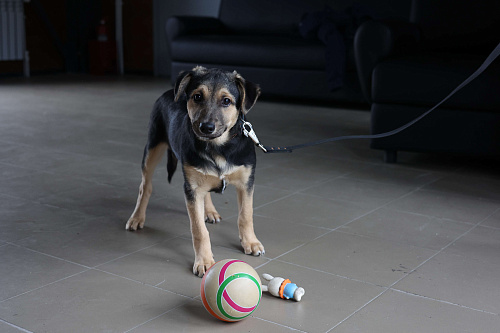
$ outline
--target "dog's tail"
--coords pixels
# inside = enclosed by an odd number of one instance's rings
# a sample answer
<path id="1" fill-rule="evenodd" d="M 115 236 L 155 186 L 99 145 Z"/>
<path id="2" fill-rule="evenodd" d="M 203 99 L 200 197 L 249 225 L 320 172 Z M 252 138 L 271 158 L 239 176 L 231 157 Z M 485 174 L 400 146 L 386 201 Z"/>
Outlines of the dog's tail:
<path id="1" fill-rule="evenodd" d="M 170 183 L 173 176 L 176 170 L 178 160 L 175 155 L 171 149 L 168 149 L 167 161 L 167 165 L 168 181 Z"/>

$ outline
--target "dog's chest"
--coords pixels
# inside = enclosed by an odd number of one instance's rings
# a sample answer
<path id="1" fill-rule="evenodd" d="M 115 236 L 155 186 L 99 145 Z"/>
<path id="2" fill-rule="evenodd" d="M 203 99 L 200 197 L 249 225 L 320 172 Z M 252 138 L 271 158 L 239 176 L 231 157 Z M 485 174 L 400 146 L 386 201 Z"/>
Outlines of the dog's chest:
<path id="1" fill-rule="evenodd" d="M 224 156 L 214 153 L 210 153 L 202 153 L 201 156 L 204 161 L 203 165 L 196 168 L 196 170 L 200 172 L 205 175 L 209 175 L 217 177 L 223 179 L 228 175 L 232 174 L 235 171 L 236 167 L 235 165 L 227 161 L 227 160 Z"/>

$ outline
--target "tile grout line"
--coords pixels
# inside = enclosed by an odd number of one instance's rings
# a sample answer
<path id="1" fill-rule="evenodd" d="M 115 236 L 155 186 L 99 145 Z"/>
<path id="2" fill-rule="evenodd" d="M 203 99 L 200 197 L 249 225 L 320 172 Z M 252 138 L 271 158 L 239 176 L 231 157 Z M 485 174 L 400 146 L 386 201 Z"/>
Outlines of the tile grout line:
<path id="1" fill-rule="evenodd" d="M 154 285 L 136 280 L 126 277 L 97 268 L 92 268 L 90 269 L 96 271 L 101 272 L 107 274 L 139 284 L 145 286 L 150 287 L 166 292 L 182 297 L 183 297 L 191 300 L 195 298 L 189 296 L 174 292 L 170 290 L 161 288 Z"/>
<path id="2" fill-rule="evenodd" d="M 89 268 L 95 269 L 103 265 L 114 262 L 115 261 L 129 256 L 141 251 L 146 250 L 157 245 L 169 240 L 174 240 L 172 239 L 180 238 L 181 235 L 177 235 L 169 238 L 164 239 L 153 244 L 137 250 L 131 252 L 118 257 L 110 260 L 106 262 L 102 263 Z M 131 232 L 129 231 L 127 230 L 127 232 Z"/>
<path id="3" fill-rule="evenodd" d="M 35 333 L 33 332 L 16 325 L 4 320 L 0 318 L 0 322 L 10 326 L 22 332 L 29 333 Z"/>
<path id="4" fill-rule="evenodd" d="M 310 243 L 328 235 L 349 224 L 374 212 L 384 207 L 397 200 L 399 200 L 419 190 L 423 187 L 436 181 L 442 178 L 442 177 L 433 180 L 421 185 L 413 190 L 406 193 L 399 197 L 389 201 L 381 206 L 373 209 L 362 215 L 357 217 L 322 234 L 284 253 L 274 258 L 269 261 L 258 266 L 255 268 L 259 268 L 268 264 L 291 252 L 304 246 Z M 291 194 L 292 195 L 316 186 L 316 184 Z M 340 178 L 351 173 L 351 172 L 340 176 L 332 178 L 331 181 L 337 178 Z"/>
<path id="5" fill-rule="evenodd" d="M 301 332 L 306 333 L 308 332 L 304 331 L 288 326 L 278 323 L 268 320 L 261 318 L 257 316 L 251 316 L 252 318 L 263 321 L 269 323 L 274 324 L 278 326 L 286 328 L 291 330 Z"/>
<path id="6" fill-rule="evenodd" d="M 278 262 L 284 263 L 310 270 L 329 275 L 344 279 L 369 285 L 384 288 L 389 288 L 387 287 L 369 282 L 356 279 L 341 275 L 313 268 L 297 264 L 283 260 L 275 260 Z"/>
<path id="7" fill-rule="evenodd" d="M 375 300 L 387 292 L 387 291 L 392 290 L 397 292 L 401 292 L 415 297 L 419 297 L 436 301 L 459 307 L 468 308 L 477 311 L 486 313 L 490 313 L 486 311 L 470 308 L 462 305 L 449 302 L 442 300 L 434 299 L 423 296 L 402 291 L 395 289 L 391 288 L 404 279 L 415 271 L 420 267 L 443 251 L 450 246 L 455 242 L 464 236 L 477 227 L 481 223 L 485 220 L 499 211 L 500 211 L 500 207 L 498 209 L 484 219 L 479 222 L 463 234 L 451 242 L 436 253 L 406 274 L 401 278 L 395 282 L 385 290 L 377 296 L 351 314 L 336 325 L 327 331 L 326 333 L 330 332 L 347 320 L 360 311 Z M 498 315 L 497 313 L 493 315 Z"/>
<path id="8" fill-rule="evenodd" d="M 123 331 L 123 333 L 127 333 L 132 331 L 139 327 L 148 323 L 162 316 L 183 306 L 189 302 L 190 301 L 187 301 L 177 306 L 162 313 L 140 324 L 125 331 Z"/>
<path id="9" fill-rule="evenodd" d="M 394 288 L 390 288 L 390 290 L 400 293 L 425 299 L 435 301 L 437 302 L 446 304 L 451 305 L 462 308 L 492 315 L 499 316 L 500 314 L 474 308 L 463 305 L 460 304 L 447 301 L 433 298 L 422 295 L 417 294 Z"/>
<path id="10" fill-rule="evenodd" d="M 327 228 L 325 228 L 325 229 L 330 231 L 328 231 L 321 235 L 296 247 L 274 258 L 268 258 L 271 259 L 267 262 L 260 265 L 256 267 L 256 269 L 268 264 L 277 259 L 313 241 L 317 239 L 334 231 L 335 229 L 331 230 Z M 294 195 L 299 194 L 304 191 L 314 187 L 318 185 L 319 184 L 315 184 L 310 186 L 309 186 L 300 190 L 296 191 L 285 196 L 267 203 L 254 208 L 254 209 L 258 209 L 260 208 L 282 200 Z M 355 172 L 353 170 L 352 172 L 348 172 L 344 174 L 339 175 L 327 180 L 326 182 L 330 182 L 338 178 L 340 178 L 353 172 Z"/>
<path id="11" fill-rule="evenodd" d="M 419 268 L 432 259 L 441 253 L 460 239 L 462 238 L 478 227 L 478 226 L 490 217 L 500 211 L 500 208 L 497 208 L 494 212 L 484 218 L 466 231 L 450 242 L 445 246 L 439 250 L 429 258 L 424 261 L 419 265 L 411 270 L 398 280 L 392 284 L 389 288 L 391 288 L 414 272 Z"/>
<path id="12" fill-rule="evenodd" d="M 87 270 L 92 268 L 92 267 L 81 264 L 62 258 L 32 249 L 28 247 L 9 242 L 7 242 L 7 244 L 20 248 L 39 254 L 45 256 L 58 260 L 64 261 L 64 262 L 79 266 L 84 268 L 87 269 Z"/>
<path id="13" fill-rule="evenodd" d="M 0 303 L 2 303 L 10 300 L 24 295 L 35 291 L 46 287 L 53 284 L 60 282 L 78 275 L 89 271 L 92 268 L 90 268 L 79 272 L 51 282 L 42 286 L 40 286 L 31 290 L 26 291 L 20 294 L 1 300 L 0 299 Z"/>
<path id="14" fill-rule="evenodd" d="M 438 180 L 442 178 L 438 178 L 427 183 L 419 186 L 411 191 L 399 197 L 389 201 L 383 205 L 376 208 L 359 217 L 355 218 L 350 221 L 331 230 L 331 231 L 319 236 L 312 241 L 316 240 L 329 234 L 336 231 L 336 230 L 353 222 L 375 211 L 384 207 L 397 200 L 399 200 L 421 189 L 421 188 Z M 406 275 L 388 287 L 382 287 L 386 289 L 364 305 L 359 308 L 352 313 L 327 331 L 325 332 L 327 333 L 331 331 L 350 318 L 371 303 L 387 292 L 394 284 L 398 282 L 402 279 L 408 275 Z"/>
<path id="15" fill-rule="evenodd" d="M 388 291 L 389 289 L 390 288 L 386 288 L 386 289 L 359 308 L 352 313 L 348 316 L 339 322 L 334 326 L 325 332 L 326 333 L 330 332 L 340 325 L 342 324 L 353 316 L 359 312 L 367 306 L 373 302 Z"/>
<path id="16" fill-rule="evenodd" d="M 266 206 L 276 202 L 278 202 L 282 200 L 290 197 L 294 195 L 299 194 L 304 191 L 319 185 L 318 184 L 318 183 L 312 185 L 296 191 L 291 192 L 293 191 L 286 190 L 284 190 L 292 193 L 289 193 L 289 194 L 274 200 L 268 202 L 263 204 L 253 208 L 255 209 L 253 210 L 259 209 Z M 348 172 L 332 177 L 326 178 L 322 181 L 325 182 L 330 182 L 338 178 L 340 178 L 353 172 Z M 266 187 L 268 185 L 258 185 Z"/>
<path id="17" fill-rule="evenodd" d="M 2 300 L 0 300 L 0 303 L 7 301 L 11 299 L 16 298 L 45 287 L 64 280 L 89 271 L 89 270 L 93 270 L 98 271 L 118 277 L 132 281 L 143 285 L 156 287 L 158 289 L 172 293 L 181 296 L 185 297 L 189 297 L 189 296 L 178 294 L 169 290 L 161 288 L 151 285 L 119 275 L 111 273 L 96 267 L 109 263 L 127 256 L 132 254 L 149 248 L 159 244 L 164 241 L 159 242 L 154 244 L 127 254 L 104 263 L 102 263 L 92 267 L 81 264 L 68 260 L 35 250 L 14 243 L 8 242 L 0 247 L 10 245 L 19 248 L 58 260 L 62 261 L 79 266 L 86 269 L 79 272 L 65 277 L 38 287 L 10 297 Z M 181 237 L 179 236 L 171 238 L 165 240 L 168 240 Z"/>

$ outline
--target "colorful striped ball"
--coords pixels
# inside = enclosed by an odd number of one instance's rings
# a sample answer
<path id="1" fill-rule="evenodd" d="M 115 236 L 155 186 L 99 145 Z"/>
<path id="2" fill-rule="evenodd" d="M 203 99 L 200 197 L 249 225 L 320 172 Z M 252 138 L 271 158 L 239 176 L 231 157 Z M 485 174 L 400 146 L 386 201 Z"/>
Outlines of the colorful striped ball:
<path id="1" fill-rule="evenodd" d="M 261 288 L 261 281 L 256 271 L 249 265 L 241 260 L 231 259 L 216 262 L 203 277 L 200 290 L 203 303 L 208 312 L 218 319 L 229 322 L 233 322 L 241 320 L 249 316 L 257 307 L 260 301 L 262 293 Z"/>

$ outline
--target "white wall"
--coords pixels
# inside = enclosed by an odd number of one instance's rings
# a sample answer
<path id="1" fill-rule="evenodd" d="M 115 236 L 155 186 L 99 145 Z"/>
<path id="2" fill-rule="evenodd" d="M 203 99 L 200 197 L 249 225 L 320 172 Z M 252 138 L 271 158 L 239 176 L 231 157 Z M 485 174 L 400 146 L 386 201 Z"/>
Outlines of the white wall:
<path id="1" fill-rule="evenodd" d="M 220 0 L 153 0 L 153 23 L 154 59 L 155 75 L 160 76 L 170 76 L 170 60 L 167 47 L 165 29 L 165 24 L 168 17 L 176 15 L 183 15 L 206 16 L 217 17 L 218 15 Z"/>

